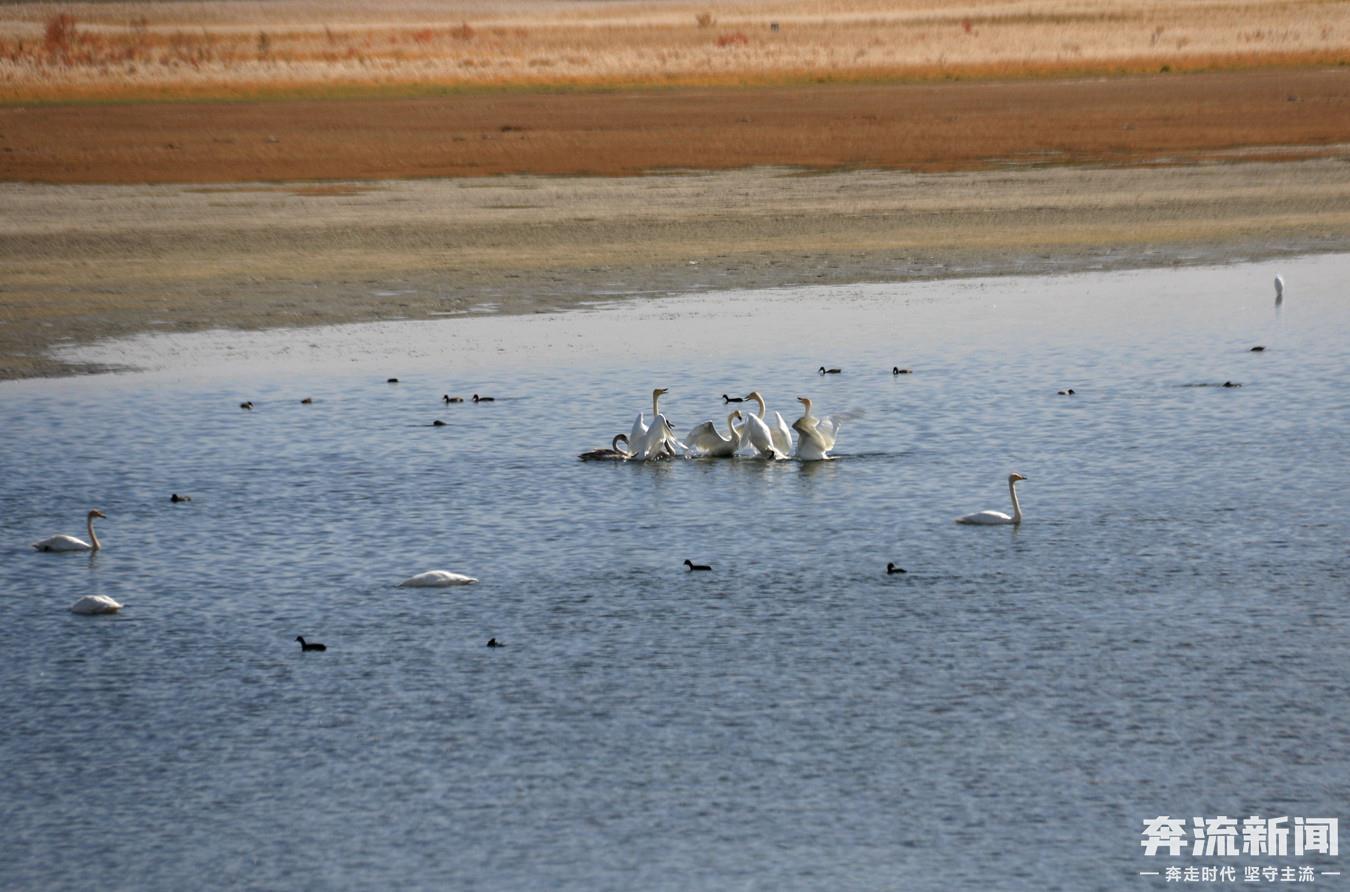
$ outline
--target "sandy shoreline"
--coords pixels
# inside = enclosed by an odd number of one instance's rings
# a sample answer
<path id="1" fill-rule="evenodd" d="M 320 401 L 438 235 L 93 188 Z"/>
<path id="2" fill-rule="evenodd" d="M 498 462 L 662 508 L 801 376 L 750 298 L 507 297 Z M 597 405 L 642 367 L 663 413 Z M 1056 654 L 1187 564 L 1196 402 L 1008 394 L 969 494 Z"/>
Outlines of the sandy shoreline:
<path id="1" fill-rule="evenodd" d="M 289 327 L 486 312 L 547 312 L 604 296 L 1202 263 L 1343 251 L 1350 249 L 1350 115 L 1350 75 L 1343 69 L 1232 72 L 1180 77 L 549 94 L 533 92 L 399 100 L 2 106 L 0 114 L 0 379 L 97 371 L 59 363 L 48 348 L 147 331 Z"/>
<path id="2" fill-rule="evenodd" d="M 1067 168 L 940 174 L 871 171 L 810 175 L 778 169 L 597 179 L 537 177 L 221 187 L 0 185 L 0 201 L 13 211 L 0 219 L 0 379 L 97 371 L 64 365 L 46 354 L 47 348 L 148 331 L 287 327 L 443 316 L 475 311 L 526 313 L 564 309 L 600 295 L 658 294 L 719 289 L 1198 264 L 1342 251 L 1350 247 L 1350 180 L 1340 159 L 1172 168 L 1099 169 Z"/>

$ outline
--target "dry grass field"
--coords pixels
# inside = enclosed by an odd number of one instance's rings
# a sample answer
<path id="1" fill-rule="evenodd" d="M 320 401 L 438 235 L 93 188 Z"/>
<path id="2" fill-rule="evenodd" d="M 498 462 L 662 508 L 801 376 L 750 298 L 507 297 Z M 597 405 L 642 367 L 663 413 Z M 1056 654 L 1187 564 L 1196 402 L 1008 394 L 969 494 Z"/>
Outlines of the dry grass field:
<path id="1" fill-rule="evenodd" d="M 201 3 L 166 1 L 0 5 L 0 101 L 85 98 L 234 98 L 285 95 L 323 96 L 513 87 L 695 86 L 1070 76 L 1350 64 L 1350 3 L 1321 0 L 1030 0 L 865 0 L 612 3 L 602 0 L 361 3 L 336 0 Z"/>

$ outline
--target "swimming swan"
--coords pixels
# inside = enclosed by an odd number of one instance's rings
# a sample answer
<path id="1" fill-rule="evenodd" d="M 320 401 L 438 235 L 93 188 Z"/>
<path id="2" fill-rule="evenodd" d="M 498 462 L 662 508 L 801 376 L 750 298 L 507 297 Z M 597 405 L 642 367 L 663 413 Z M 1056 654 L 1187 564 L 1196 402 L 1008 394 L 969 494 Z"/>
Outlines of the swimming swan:
<path id="1" fill-rule="evenodd" d="M 446 587 L 451 586 L 473 584 L 479 582 L 476 578 L 444 570 L 432 570 L 414 576 L 400 583 L 398 587 Z"/>
<path id="2" fill-rule="evenodd" d="M 307 651 L 326 651 L 326 647 L 323 643 L 314 642 L 310 643 L 306 642 L 303 636 L 297 636 L 295 640 L 301 644 L 302 648 L 302 652 Z"/>
<path id="3" fill-rule="evenodd" d="M 762 458 L 787 459 L 791 450 L 791 436 L 780 413 L 776 413 L 776 424 L 771 428 L 765 421 L 766 406 L 763 396 L 757 391 L 752 391 L 743 399 L 756 402 L 758 406 L 758 413 L 746 415 L 742 435 Z"/>
<path id="4" fill-rule="evenodd" d="M 805 397 L 798 397 L 804 408 L 804 415 L 794 422 L 793 427 L 799 434 L 797 457 L 803 461 L 819 461 L 833 459 L 828 453 L 835 446 L 840 425 L 832 418 L 819 419 L 812 415 L 812 401 Z"/>
<path id="5" fill-rule="evenodd" d="M 70 612 L 85 615 L 92 615 L 114 613 L 121 609 L 123 605 L 104 595 L 91 595 L 82 597 L 70 607 Z"/>
<path id="6" fill-rule="evenodd" d="M 1275 299 L 1275 305 L 1277 306 L 1281 305 L 1283 299 L 1284 283 L 1282 276 L 1276 275 L 1274 279 L 1274 284 L 1276 296 Z"/>
<path id="7" fill-rule="evenodd" d="M 1023 518 L 1015 487 L 1015 483 L 1028 479 L 1017 473 L 1012 473 L 1008 479 L 1009 490 L 1013 509 L 1013 516 L 995 511 L 986 511 L 965 515 L 955 519 L 955 523 L 983 525 L 1009 524 L 1016 525 L 1020 524 Z"/>
<path id="8" fill-rule="evenodd" d="M 744 417 L 738 409 L 727 415 L 729 436 L 724 437 L 716 430 L 713 421 L 706 421 L 692 429 L 686 437 L 686 443 L 690 449 L 705 457 L 731 457 L 740 449 L 743 440 L 744 424 L 738 429 L 733 422 Z"/>
<path id="9" fill-rule="evenodd" d="M 678 440 L 668 419 L 662 414 L 657 414 L 649 428 L 634 445 L 632 459 L 643 462 L 675 457 L 679 451 L 686 451 L 687 447 Z"/>
<path id="10" fill-rule="evenodd" d="M 607 449 L 598 449 L 585 452 L 579 455 L 580 460 L 584 461 L 607 460 L 626 460 L 634 456 L 631 452 L 619 448 L 618 443 L 622 440 L 627 446 L 630 440 L 626 434 L 621 433 L 614 436 L 611 442 L 611 447 Z"/>
<path id="11" fill-rule="evenodd" d="M 87 517 L 87 528 L 90 542 L 86 542 L 73 536 L 63 535 L 56 535 L 32 544 L 33 549 L 42 552 L 96 551 L 101 548 L 101 544 L 94 532 L 93 522 L 95 518 L 106 518 L 105 514 L 95 509 L 88 512 Z"/>
<path id="12" fill-rule="evenodd" d="M 635 448 L 649 429 L 644 415 L 641 411 L 635 420 L 628 436 L 630 447 Z M 668 388 L 655 388 L 652 393 L 652 406 L 654 419 L 659 413 L 659 400 L 662 395 L 668 392 Z"/>

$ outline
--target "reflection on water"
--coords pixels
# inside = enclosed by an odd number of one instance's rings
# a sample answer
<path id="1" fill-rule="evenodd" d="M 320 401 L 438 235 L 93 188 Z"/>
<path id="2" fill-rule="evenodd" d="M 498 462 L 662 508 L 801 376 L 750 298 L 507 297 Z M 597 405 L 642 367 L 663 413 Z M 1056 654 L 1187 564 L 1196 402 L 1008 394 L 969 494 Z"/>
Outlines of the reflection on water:
<path id="1" fill-rule="evenodd" d="M 6 772 L 0 887 L 177 889 L 208 876 L 226 886 L 560 888 L 1142 888 L 1139 822 L 1157 815 L 1336 815 L 1350 793 L 1345 543 L 1350 537 L 1345 276 L 1350 257 L 1282 264 L 1287 298 L 1277 319 L 1266 266 L 703 296 L 549 317 L 471 319 L 247 336 L 164 337 L 108 348 L 159 372 L 0 386 L 0 598 L 0 702 L 9 721 L 0 749 Z M 823 414 L 847 414 L 833 464 L 696 461 L 642 465 L 576 461 L 628 427 L 657 384 L 679 431 L 728 414 L 720 395 L 759 389 L 791 422 L 802 394 Z M 57 532 L 78 534 L 88 508 L 102 508 L 100 554 L 35 555 L 26 543 Z M 1022 528 L 958 527 L 956 515 L 1007 506 L 1006 475 L 1021 471 Z M 397 589 L 400 579 L 441 567 L 481 578 L 467 589 Z M 114 617 L 74 617 L 67 606 L 97 592 L 127 605 Z M 478 391 L 497 403 L 443 405 L 440 395 Z M 327 653 L 300 655 L 296 634 L 327 643 Z M 686 557 L 716 569 L 688 574 Z"/>

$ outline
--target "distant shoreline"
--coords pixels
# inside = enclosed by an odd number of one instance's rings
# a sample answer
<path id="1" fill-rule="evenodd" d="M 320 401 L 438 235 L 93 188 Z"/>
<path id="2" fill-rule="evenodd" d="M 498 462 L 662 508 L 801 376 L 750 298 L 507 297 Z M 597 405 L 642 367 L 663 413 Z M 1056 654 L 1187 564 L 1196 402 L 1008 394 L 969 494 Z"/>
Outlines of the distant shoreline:
<path id="1" fill-rule="evenodd" d="M 602 297 L 807 284 L 835 284 L 1211 263 L 1350 250 L 1350 69 L 1268 70 L 1084 80 L 549 93 L 528 91 L 420 99 L 0 106 L 0 363 L 0 380 L 101 371 L 62 363 L 46 352 L 53 346 L 154 331 L 284 328 L 482 312 L 550 312 Z"/>
<path id="2" fill-rule="evenodd" d="M 560 311 L 599 299 L 715 290 L 1209 264 L 1350 251 L 1350 182 L 1342 160 L 1128 168 L 1068 167 L 933 174 L 869 170 L 809 176 L 778 168 L 611 178 L 528 177 L 220 186 L 51 186 L 0 184 L 0 199 L 10 211 L 0 222 L 0 380 L 107 371 L 66 365 L 46 353 L 50 348 L 145 332 L 286 328 L 398 319 L 438 318 L 471 312 L 528 313 Z"/>

